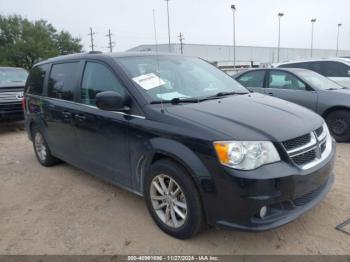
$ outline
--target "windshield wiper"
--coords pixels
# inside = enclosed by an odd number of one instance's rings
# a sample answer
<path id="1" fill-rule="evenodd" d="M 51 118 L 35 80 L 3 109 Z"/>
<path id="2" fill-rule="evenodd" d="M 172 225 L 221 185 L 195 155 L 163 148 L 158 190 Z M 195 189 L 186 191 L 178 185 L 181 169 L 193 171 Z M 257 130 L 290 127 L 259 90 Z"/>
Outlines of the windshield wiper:
<path id="1" fill-rule="evenodd" d="M 174 98 L 170 100 L 160 100 L 152 101 L 149 103 L 154 104 L 169 103 L 173 104 L 188 103 L 198 103 L 207 100 L 215 99 L 230 95 L 239 95 L 248 94 L 248 92 L 239 92 L 233 91 L 235 92 L 220 92 L 216 94 L 211 96 L 205 97 L 199 98 L 201 97 L 196 98 L 180 97 Z"/>
<path id="2" fill-rule="evenodd" d="M 190 98 L 178 97 L 170 100 L 160 100 L 152 101 L 149 103 L 154 104 L 169 103 L 173 104 L 188 103 L 197 103 L 201 102 L 201 100 L 197 98 Z"/>
<path id="3" fill-rule="evenodd" d="M 238 92 L 235 91 L 231 92 L 220 92 L 214 95 L 206 97 L 205 99 L 204 97 L 204 100 L 215 99 L 226 96 L 233 95 L 239 95 L 248 94 L 248 92 Z"/>

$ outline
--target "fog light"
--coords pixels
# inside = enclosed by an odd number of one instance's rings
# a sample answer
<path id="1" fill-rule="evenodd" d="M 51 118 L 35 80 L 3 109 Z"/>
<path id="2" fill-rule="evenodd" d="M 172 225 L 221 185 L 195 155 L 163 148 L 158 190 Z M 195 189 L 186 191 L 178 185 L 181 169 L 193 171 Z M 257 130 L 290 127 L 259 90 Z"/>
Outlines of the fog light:
<path id="1" fill-rule="evenodd" d="M 259 217 L 261 218 L 264 218 L 266 216 L 267 212 L 267 208 L 268 207 L 264 206 L 260 209 L 259 213 Z"/>

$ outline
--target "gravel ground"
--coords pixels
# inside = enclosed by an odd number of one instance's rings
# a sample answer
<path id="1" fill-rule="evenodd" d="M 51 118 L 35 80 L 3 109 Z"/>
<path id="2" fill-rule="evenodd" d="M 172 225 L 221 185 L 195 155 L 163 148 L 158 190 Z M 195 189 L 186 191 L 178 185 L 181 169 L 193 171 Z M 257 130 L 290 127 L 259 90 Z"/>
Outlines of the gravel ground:
<path id="1" fill-rule="evenodd" d="M 31 144 L 22 128 L 22 122 L 12 123 L 0 122 L 0 254 L 158 254 L 327 254 L 350 254 L 350 235 L 335 230 L 335 226 L 350 217 L 350 144 L 337 144 L 336 182 L 325 200 L 312 210 L 295 221 L 278 229 L 266 232 L 256 233 L 210 229 L 192 239 L 184 241 L 174 239 L 161 232 L 152 221 L 146 209 L 143 199 L 116 187 L 103 182 L 67 164 L 62 164 L 49 168 L 41 167 L 35 158 Z"/>

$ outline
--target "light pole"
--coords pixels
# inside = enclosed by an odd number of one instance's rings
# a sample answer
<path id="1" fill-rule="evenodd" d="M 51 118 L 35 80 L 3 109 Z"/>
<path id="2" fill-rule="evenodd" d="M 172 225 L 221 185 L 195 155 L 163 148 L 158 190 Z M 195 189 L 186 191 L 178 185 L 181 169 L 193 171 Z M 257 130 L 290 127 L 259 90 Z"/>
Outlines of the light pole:
<path id="1" fill-rule="evenodd" d="M 311 19 L 312 28 L 311 37 L 311 44 L 310 55 L 312 58 L 313 54 L 313 41 L 314 27 L 314 23 L 316 22 L 316 18 L 312 18 L 314 19 Z"/>
<path id="2" fill-rule="evenodd" d="M 281 19 L 284 15 L 284 13 L 278 13 L 278 22 L 279 20 L 278 29 L 278 47 L 277 62 L 281 61 L 280 60 L 280 27 Z"/>
<path id="3" fill-rule="evenodd" d="M 235 5 L 231 5 L 231 7 L 233 14 L 233 66 L 235 70 L 236 67 L 236 45 L 235 28 L 235 13 L 236 9 Z"/>
<path id="4" fill-rule="evenodd" d="M 338 23 L 337 38 L 336 53 L 336 58 L 338 56 L 338 52 L 339 42 L 339 35 L 340 27 L 343 25 L 340 23 Z"/>
<path id="5" fill-rule="evenodd" d="M 170 26 L 169 11 L 169 1 L 171 0 L 165 0 L 167 5 L 167 15 L 168 31 L 168 48 L 170 54 L 171 51 L 171 46 L 170 31 Z"/>

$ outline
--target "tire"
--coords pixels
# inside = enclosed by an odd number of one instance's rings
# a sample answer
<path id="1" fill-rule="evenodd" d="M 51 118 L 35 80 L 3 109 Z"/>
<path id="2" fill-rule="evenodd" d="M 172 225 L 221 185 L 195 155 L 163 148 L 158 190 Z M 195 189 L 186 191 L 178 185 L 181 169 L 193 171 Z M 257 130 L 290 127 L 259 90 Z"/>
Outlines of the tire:
<path id="1" fill-rule="evenodd" d="M 33 127 L 32 132 L 33 142 L 33 146 L 35 154 L 40 164 L 47 167 L 52 166 L 60 162 L 60 160 L 53 156 L 44 137 L 41 132 L 37 127 Z"/>
<path id="2" fill-rule="evenodd" d="M 174 237 L 180 239 L 185 239 L 190 238 L 200 232 L 203 227 L 204 222 L 201 202 L 200 199 L 199 194 L 191 177 L 182 166 L 168 159 L 163 159 L 152 164 L 144 180 L 144 196 L 147 207 L 152 217 L 161 230 Z M 153 182 L 157 183 L 158 185 L 163 192 L 168 191 L 168 194 L 160 194 Z M 167 190 L 162 190 L 160 180 L 163 180 Z M 165 202 L 165 207 L 156 210 L 155 207 L 164 205 Z M 172 185 L 172 189 L 168 190 L 170 182 Z M 185 218 L 181 217 L 179 214 L 185 215 Z M 165 198 L 165 200 L 156 199 L 159 198 Z M 176 224 L 174 221 L 173 216 L 175 216 Z"/>
<path id="3" fill-rule="evenodd" d="M 350 141 L 350 111 L 344 110 L 339 110 L 329 113 L 326 117 L 326 121 L 330 131 L 332 135 L 338 143 L 339 142 L 346 142 Z"/>

